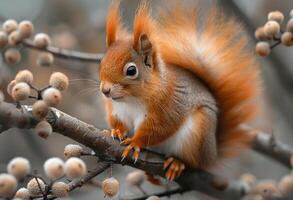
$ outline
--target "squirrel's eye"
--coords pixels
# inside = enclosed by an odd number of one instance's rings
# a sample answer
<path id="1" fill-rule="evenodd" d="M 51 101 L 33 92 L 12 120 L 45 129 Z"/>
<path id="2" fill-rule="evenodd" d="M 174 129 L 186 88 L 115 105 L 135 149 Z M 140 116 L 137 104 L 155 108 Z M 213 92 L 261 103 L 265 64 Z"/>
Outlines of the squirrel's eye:
<path id="1" fill-rule="evenodd" d="M 131 79 L 134 79 L 138 77 L 138 73 L 139 73 L 135 63 L 130 62 L 132 63 L 127 63 L 124 68 L 124 72 L 125 76 L 126 76 Z"/>

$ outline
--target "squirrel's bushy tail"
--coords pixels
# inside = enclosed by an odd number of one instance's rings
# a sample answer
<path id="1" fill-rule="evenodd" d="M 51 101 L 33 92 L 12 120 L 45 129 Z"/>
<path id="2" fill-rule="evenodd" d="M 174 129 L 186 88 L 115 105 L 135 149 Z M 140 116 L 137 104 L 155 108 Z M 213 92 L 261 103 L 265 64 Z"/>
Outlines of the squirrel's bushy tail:
<path id="1" fill-rule="evenodd" d="M 246 123 L 254 116 L 256 109 L 256 105 L 255 101 L 259 90 L 258 67 L 253 54 L 253 50 L 247 50 L 247 41 L 246 37 L 242 36 L 244 31 L 240 24 L 233 19 L 228 19 L 223 16 L 222 12 L 215 8 L 211 9 L 208 14 L 200 19 L 203 23 L 199 24 L 198 10 L 189 8 L 182 7 L 182 3 L 178 3 L 175 7 L 162 11 L 157 20 L 157 30 L 153 37 L 163 60 L 167 63 L 179 66 L 191 71 L 203 81 L 209 88 L 216 98 L 219 112 L 217 135 L 218 148 L 219 156 L 224 157 L 231 156 L 241 148 L 245 147 L 249 144 L 250 136 L 239 126 Z"/>

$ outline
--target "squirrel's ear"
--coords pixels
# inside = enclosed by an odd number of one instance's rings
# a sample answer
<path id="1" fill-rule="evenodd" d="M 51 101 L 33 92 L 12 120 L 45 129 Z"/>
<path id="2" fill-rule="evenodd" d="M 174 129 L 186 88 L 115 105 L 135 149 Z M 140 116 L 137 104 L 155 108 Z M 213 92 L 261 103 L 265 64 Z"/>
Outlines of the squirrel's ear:
<path id="1" fill-rule="evenodd" d="M 144 64 L 149 67 L 152 67 L 152 55 L 153 49 L 152 44 L 147 35 L 146 34 L 142 34 L 139 39 L 138 49 L 138 53 L 142 56 L 144 60 Z"/>
<path id="2" fill-rule="evenodd" d="M 116 41 L 118 36 L 123 29 L 121 22 L 120 9 L 120 0 L 113 0 L 109 9 L 106 21 L 106 39 L 107 47 L 108 47 Z"/>
<path id="3" fill-rule="evenodd" d="M 147 35 L 146 34 L 142 34 L 139 39 L 139 53 L 142 55 L 150 55 L 152 51 L 152 45 Z"/>

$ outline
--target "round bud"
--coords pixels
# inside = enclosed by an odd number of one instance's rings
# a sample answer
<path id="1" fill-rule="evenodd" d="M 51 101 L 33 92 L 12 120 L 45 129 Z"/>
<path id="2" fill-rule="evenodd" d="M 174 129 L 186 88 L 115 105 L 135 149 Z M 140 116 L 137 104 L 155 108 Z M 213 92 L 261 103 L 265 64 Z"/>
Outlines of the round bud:
<path id="1" fill-rule="evenodd" d="M 0 48 L 2 48 L 6 46 L 8 42 L 8 36 L 6 32 L 0 31 Z"/>
<path id="2" fill-rule="evenodd" d="M 4 93 L 3 95 L 2 91 L 0 91 L 0 103 L 4 101 Z"/>
<path id="3" fill-rule="evenodd" d="M 293 44 L 293 33 L 289 32 L 286 32 L 282 34 L 281 39 L 282 44 L 286 46 L 292 46 Z"/>
<path id="4" fill-rule="evenodd" d="M 83 151 L 82 147 L 79 145 L 73 144 L 69 144 L 65 146 L 64 151 L 64 155 L 66 158 L 75 157 L 80 157 Z"/>
<path id="5" fill-rule="evenodd" d="M 102 183 L 102 189 L 106 197 L 112 198 L 116 196 L 117 195 L 118 195 L 120 185 L 118 181 L 118 180 L 113 177 L 105 179 Z"/>
<path id="6" fill-rule="evenodd" d="M 21 34 L 20 34 L 18 30 L 17 30 L 13 31 L 13 32 L 9 34 L 8 39 L 8 41 L 9 45 L 14 46 L 15 46 L 21 42 L 22 40 Z"/>
<path id="7" fill-rule="evenodd" d="M 56 196 L 58 198 L 62 198 L 67 197 L 69 192 L 69 188 L 68 184 L 67 184 L 63 182 L 57 182 L 53 184 L 52 187 L 52 194 Z"/>
<path id="8" fill-rule="evenodd" d="M 2 197 L 6 198 L 11 197 L 16 190 L 17 188 L 17 181 L 15 177 L 9 174 L 5 174 L 4 173 L 0 174 L 0 197 Z"/>
<path id="9" fill-rule="evenodd" d="M 258 27 L 255 32 L 255 38 L 259 40 L 264 40 L 268 39 L 268 38 L 265 33 L 264 31 L 264 27 Z"/>
<path id="10" fill-rule="evenodd" d="M 37 61 L 37 63 L 38 65 L 43 67 L 47 67 L 52 65 L 54 61 L 54 57 L 52 53 L 47 52 L 43 52 L 38 56 Z"/>
<path id="11" fill-rule="evenodd" d="M 293 32 L 293 18 L 292 18 L 288 21 L 287 26 L 287 31 L 291 32 L 292 34 Z"/>
<path id="12" fill-rule="evenodd" d="M 134 186 L 140 186 L 146 179 L 146 175 L 144 171 L 140 170 L 136 170 L 134 171 L 129 173 L 126 177 L 126 181 L 129 185 Z"/>
<path id="13" fill-rule="evenodd" d="M 264 29 L 264 31 L 267 36 L 269 37 L 273 37 L 277 35 L 280 31 L 280 24 L 279 24 L 275 21 L 269 21 L 265 24 Z"/>
<path id="14" fill-rule="evenodd" d="M 256 53 L 260 56 L 264 57 L 269 55 L 271 51 L 270 46 L 268 42 L 258 42 L 256 45 Z"/>
<path id="15" fill-rule="evenodd" d="M 30 200 L 30 195 L 28 189 L 24 188 L 19 188 L 21 189 L 18 189 L 14 197 L 15 198 L 19 198 L 23 200 Z"/>
<path id="16" fill-rule="evenodd" d="M 30 196 L 34 197 L 42 195 L 42 192 L 44 192 L 46 187 L 45 183 L 39 178 L 33 178 L 28 182 L 27 187 L 27 188 L 29 192 Z"/>
<path id="17" fill-rule="evenodd" d="M 12 95 L 12 90 L 15 85 L 16 85 L 16 81 L 14 80 L 13 80 L 8 84 L 7 89 L 7 93 L 10 95 Z"/>
<path id="18" fill-rule="evenodd" d="M 36 132 L 40 137 L 45 139 L 52 134 L 53 130 L 52 132 L 52 128 L 51 125 L 46 121 L 44 120 L 40 122 L 36 125 L 35 130 Z"/>
<path id="19" fill-rule="evenodd" d="M 280 181 L 278 185 L 278 187 L 282 194 L 286 196 L 287 197 L 291 197 L 292 199 L 293 195 L 293 176 L 291 175 L 286 175 L 288 176 L 284 176 Z"/>
<path id="20" fill-rule="evenodd" d="M 30 94 L 30 88 L 28 84 L 23 82 L 19 82 L 21 83 L 15 83 L 17 84 L 13 87 L 12 91 L 12 95 L 11 95 L 14 100 L 16 101 L 20 101 L 28 99 L 28 98 Z"/>
<path id="21" fill-rule="evenodd" d="M 257 184 L 253 187 L 251 189 L 250 193 L 253 194 L 258 194 L 262 195 L 265 199 L 268 198 L 266 199 L 272 198 L 276 198 L 281 196 L 281 194 L 278 188 L 277 187 L 276 183 L 273 181 L 271 181 L 267 180 L 269 181 L 264 181 Z"/>
<path id="22" fill-rule="evenodd" d="M 65 173 L 67 177 L 71 180 L 82 177 L 83 176 L 87 173 L 87 169 L 86 165 L 83 160 L 79 159 L 81 158 L 71 157 L 73 158 L 69 158 L 65 163 Z"/>
<path id="23" fill-rule="evenodd" d="M 61 102 L 62 98 L 61 92 L 58 89 L 54 88 L 49 88 L 44 91 L 42 96 L 44 101 L 48 104 L 48 105 L 53 107 L 58 105 Z"/>
<path id="24" fill-rule="evenodd" d="M 161 199 L 157 196 L 151 196 L 146 199 L 147 200 L 159 200 Z"/>
<path id="25" fill-rule="evenodd" d="M 8 163 L 7 168 L 8 173 L 14 176 L 19 180 L 21 180 L 25 178 L 30 172 L 31 169 L 29 160 L 25 158 L 21 157 L 18 157 L 14 158 Z"/>
<path id="26" fill-rule="evenodd" d="M 50 45 L 51 41 L 49 36 L 47 34 L 43 33 L 37 33 L 39 34 L 35 35 L 33 42 L 35 47 L 45 49 L 43 48 L 47 48 Z"/>
<path id="27" fill-rule="evenodd" d="M 49 84 L 55 88 L 61 91 L 66 90 L 68 88 L 69 82 L 69 81 L 66 75 L 60 72 L 56 72 L 52 74 L 49 81 Z"/>
<path id="28" fill-rule="evenodd" d="M 16 74 L 15 79 L 16 83 L 23 82 L 30 84 L 32 84 L 33 80 L 33 76 L 32 72 L 31 72 L 28 70 L 23 70 L 21 71 L 20 71 Z"/>
<path id="29" fill-rule="evenodd" d="M 64 176 L 64 162 L 60 158 L 54 157 L 49 159 L 44 163 L 44 169 L 45 173 L 49 179 L 50 178 L 51 180 L 55 180 Z"/>
<path id="30" fill-rule="evenodd" d="M 19 51 L 16 49 L 9 49 L 7 50 L 6 50 L 4 54 L 5 62 L 9 64 L 14 64 L 19 63 L 21 59 L 21 55 Z"/>
<path id="31" fill-rule="evenodd" d="M 49 107 L 48 106 L 43 100 L 38 100 L 40 101 L 35 102 L 32 108 L 32 114 L 37 120 L 41 120 L 45 118 L 47 115 L 49 111 Z"/>
<path id="32" fill-rule="evenodd" d="M 268 20 L 271 21 L 275 21 L 279 23 L 279 24 L 283 24 L 282 23 L 284 19 L 284 14 L 282 12 L 278 11 L 271 11 L 273 12 L 269 12 L 268 16 Z"/>
<path id="33" fill-rule="evenodd" d="M 5 32 L 9 34 L 10 33 L 16 30 L 17 30 L 18 24 L 15 20 L 11 19 L 7 20 L 4 22 L 2 27 Z"/>
<path id="34" fill-rule="evenodd" d="M 25 21 L 20 22 L 18 28 L 18 29 L 20 33 L 22 38 L 27 38 L 31 37 L 32 34 L 34 30 L 34 28 L 33 24 L 29 21 L 25 20 Z"/>
<path id="35" fill-rule="evenodd" d="M 256 179 L 254 175 L 247 173 L 245 175 L 244 173 L 241 177 L 242 180 L 250 186 L 251 186 L 255 185 L 256 181 Z"/>

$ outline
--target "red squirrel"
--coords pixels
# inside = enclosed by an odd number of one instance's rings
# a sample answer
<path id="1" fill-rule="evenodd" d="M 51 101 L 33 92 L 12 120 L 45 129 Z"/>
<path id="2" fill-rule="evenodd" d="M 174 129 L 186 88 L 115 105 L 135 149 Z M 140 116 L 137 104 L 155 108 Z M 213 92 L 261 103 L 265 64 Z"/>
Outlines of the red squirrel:
<path id="1" fill-rule="evenodd" d="M 107 50 L 100 64 L 100 90 L 104 95 L 108 122 L 112 129 L 111 133 L 113 137 L 119 138 L 126 147 L 122 155 L 123 159 L 131 153 L 135 162 L 139 158 L 140 148 L 154 148 L 167 156 L 164 165 L 167 179 L 173 180 L 181 174 L 185 167 L 205 169 L 209 168 L 222 158 L 230 157 L 243 148 L 248 146 L 251 138 L 240 125 L 246 123 L 255 115 L 256 107 L 254 101 L 258 92 L 258 68 L 254 56 L 247 48 L 247 39 L 240 34 L 243 30 L 235 20 L 225 18 L 218 9 L 211 9 L 200 26 L 199 23 L 198 10 L 184 7 L 180 2 L 174 7 L 161 9 L 156 18 L 152 16 L 150 7 L 146 1 L 142 1 L 136 13 L 133 25 L 133 33 L 129 33 L 123 26 L 121 21 L 119 1 L 113 1 L 110 7 L 106 22 L 106 36 Z"/>

